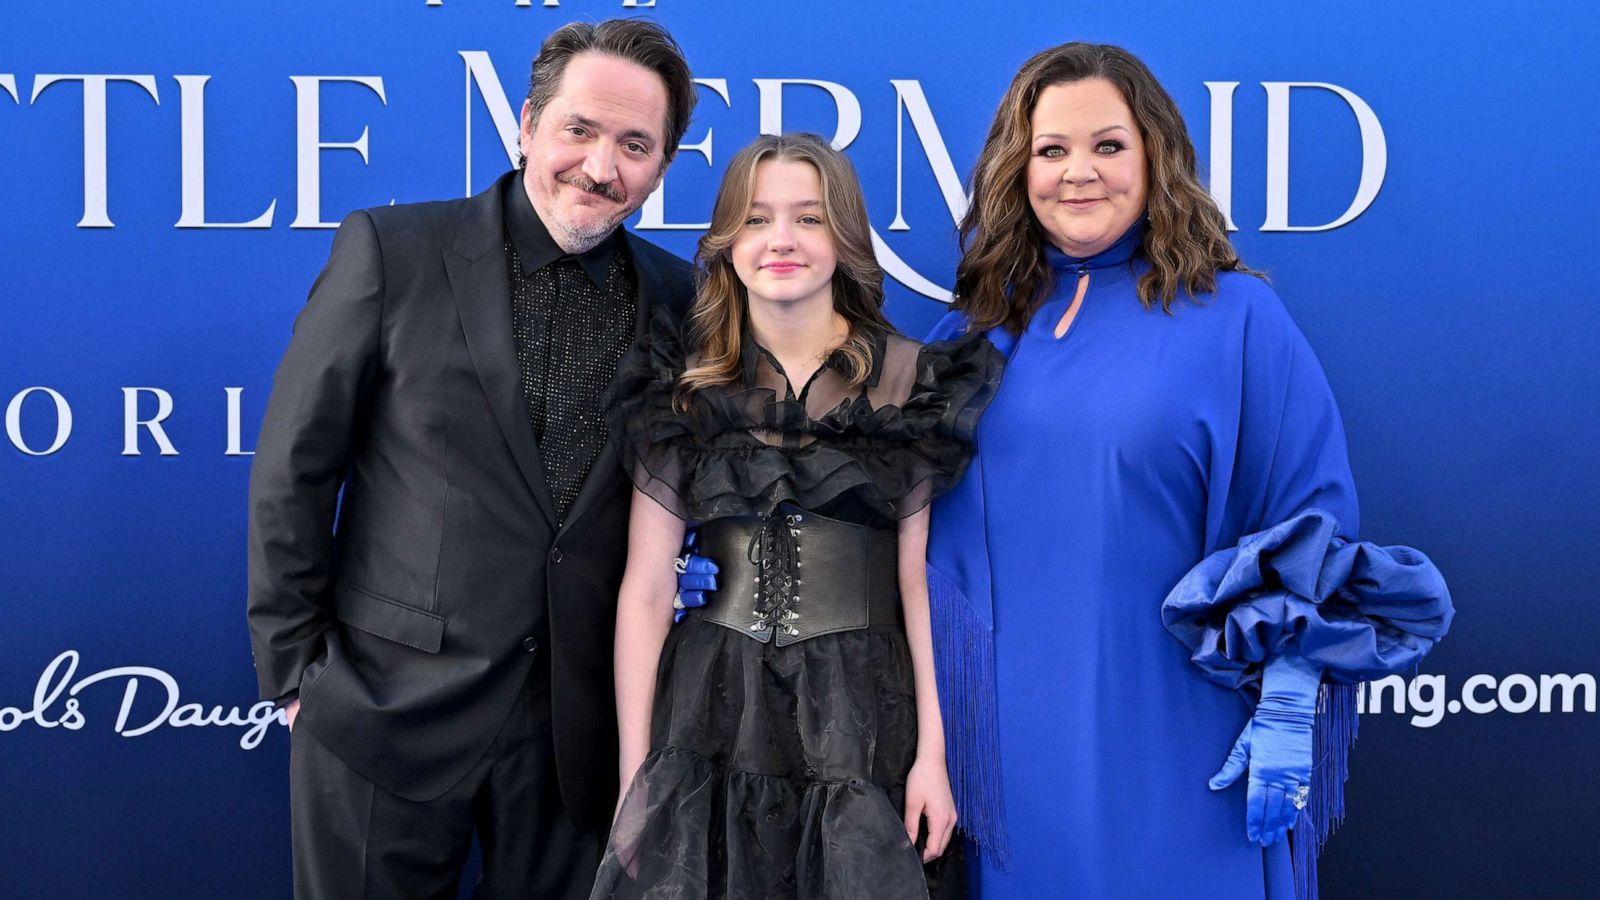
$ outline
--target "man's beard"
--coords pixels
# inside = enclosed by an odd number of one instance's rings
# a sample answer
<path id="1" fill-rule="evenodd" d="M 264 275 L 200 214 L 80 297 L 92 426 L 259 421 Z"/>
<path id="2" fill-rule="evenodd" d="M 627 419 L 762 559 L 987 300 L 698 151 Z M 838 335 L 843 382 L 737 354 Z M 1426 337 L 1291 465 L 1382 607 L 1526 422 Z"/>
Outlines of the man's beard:
<path id="1" fill-rule="evenodd" d="M 571 187 L 603 197 L 622 206 L 622 211 L 608 221 L 596 223 L 586 227 L 579 227 L 556 216 L 551 216 L 555 221 L 547 223 L 552 232 L 552 237 L 564 252 L 575 255 L 584 253 L 603 242 L 615 229 L 622 219 L 634 210 L 627 205 L 627 193 L 615 182 L 597 183 L 580 172 L 557 174 L 556 180 Z"/>

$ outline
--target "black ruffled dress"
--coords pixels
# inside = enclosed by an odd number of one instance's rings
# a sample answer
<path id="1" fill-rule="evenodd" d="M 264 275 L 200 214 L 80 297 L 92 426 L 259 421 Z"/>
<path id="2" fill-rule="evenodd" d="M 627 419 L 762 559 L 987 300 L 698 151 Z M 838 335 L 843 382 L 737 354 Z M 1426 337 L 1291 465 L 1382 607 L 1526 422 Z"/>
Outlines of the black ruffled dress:
<path id="1" fill-rule="evenodd" d="M 673 627 L 662 650 L 652 726 L 652 748 L 629 789 L 610 837 L 592 898 L 894 899 L 960 895 L 965 890 L 958 845 L 925 870 L 902 825 L 905 781 L 916 754 L 917 722 L 912 664 L 902 626 L 875 613 L 873 624 L 812 635 L 785 627 L 842 598 L 808 596 L 809 587 L 788 596 L 783 609 L 755 609 L 760 634 L 711 616 L 692 615 Z M 611 429 L 636 486 L 678 516 L 702 524 L 702 537 L 717 526 L 750 522 L 752 555 L 772 550 L 773 535 L 798 534 L 820 515 L 837 531 L 869 533 L 880 549 L 900 518 L 916 512 L 959 480 L 971 454 L 976 421 L 998 387 L 1003 360 L 982 337 L 926 346 L 893 333 L 875 337 L 872 376 L 851 389 L 835 353 L 796 394 L 776 360 L 746 333 L 742 378 L 735 386 L 697 391 L 683 414 L 672 410 L 672 389 L 687 363 L 683 336 L 669 319 L 657 317 L 648 342 L 623 362 L 611 410 Z M 825 584 L 849 583 L 858 575 L 825 553 L 826 540 L 802 548 L 804 577 Z M 728 560 L 720 559 L 723 586 L 703 611 L 738 593 L 727 584 Z M 809 516 L 807 525 L 792 529 L 782 523 Z"/>

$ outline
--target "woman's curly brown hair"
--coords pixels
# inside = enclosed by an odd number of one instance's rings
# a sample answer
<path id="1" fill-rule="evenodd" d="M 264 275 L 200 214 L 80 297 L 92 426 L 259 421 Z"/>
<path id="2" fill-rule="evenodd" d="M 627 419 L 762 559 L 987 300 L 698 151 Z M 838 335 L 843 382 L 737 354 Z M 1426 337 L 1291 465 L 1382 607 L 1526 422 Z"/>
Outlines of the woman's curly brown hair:
<path id="1" fill-rule="evenodd" d="M 1141 61 L 1120 47 L 1074 41 L 1038 53 L 1022 66 L 1000 103 L 972 177 L 972 202 L 960 226 L 962 257 L 957 269 L 953 307 L 966 313 L 975 331 L 1001 325 L 1019 334 L 1038 305 L 1052 289 L 1053 276 L 1043 249 L 1048 238 L 1032 212 L 1026 190 L 1026 172 L 1031 150 L 1031 117 L 1041 94 L 1048 86 L 1101 78 L 1116 87 L 1139 127 L 1148 159 L 1147 224 L 1139 251 L 1151 267 L 1139 280 L 1136 293 L 1148 309 L 1159 303 L 1169 314 L 1181 291 L 1192 296 L 1215 291 L 1217 271 L 1254 272 L 1243 265 L 1228 239 L 1225 218 L 1201 182 L 1194 148 L 1178 106 Z"/>

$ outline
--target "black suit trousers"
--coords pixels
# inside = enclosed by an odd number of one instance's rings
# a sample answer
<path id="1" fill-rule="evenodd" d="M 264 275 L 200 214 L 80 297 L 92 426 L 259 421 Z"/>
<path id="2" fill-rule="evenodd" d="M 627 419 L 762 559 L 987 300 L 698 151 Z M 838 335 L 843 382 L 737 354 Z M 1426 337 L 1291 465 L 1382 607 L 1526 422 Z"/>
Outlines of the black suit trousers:
<path id="1" fill-rule="evenodd" d="M 471 896 L 480 900 L 580 900 L 589 896 L 606 836 L 604 831 L 575 827 L 563 804 L 556 777 L 547 676 L 535 665 L 535 675 L 485 753 L 460 782 L 436 799 L 420 802 L 397 797 L 350 769 L 299 722 L 291 737 L 291 813 L 293 825 L 294 896 L 299 900 L 397 900 L 404 898 L 454 900 L 459 896 L 461 876 L 476 832 L 482 857 L 482 875 Z"/>

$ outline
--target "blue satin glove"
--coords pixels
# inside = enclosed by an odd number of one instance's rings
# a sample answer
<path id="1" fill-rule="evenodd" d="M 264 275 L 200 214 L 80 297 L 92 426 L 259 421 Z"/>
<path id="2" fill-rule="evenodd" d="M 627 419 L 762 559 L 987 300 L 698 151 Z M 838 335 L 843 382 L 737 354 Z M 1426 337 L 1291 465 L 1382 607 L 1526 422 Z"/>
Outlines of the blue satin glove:
<path id="1" fill-rule="evenodd" d="M 707 602 L 704 592 L 717 590 L 716 576 L 720 570 L 715 562 L 697 553 L 698 530 L 690 529 L 686 535 L 683 552 L 675 561 L 674 567 L 678 577 L 678 590 L 673 602 L 675 624 L 687 614 L 688 609 L 704 606 Z"/>
<path id="2" fill-rule="evenodd" d="M 1220 771 L 1209 780 L 1211 790 L 1222 790 L 1235 782 L 1248 768 L 1246 824 L 1249 841 L 1268 847 L 1285 836 L 1307 803 L 1313 757 L 1313 727 L 1323 668 L 1290 651 L 1268 658 L 1263 672 L 1261 700 Z"/>

